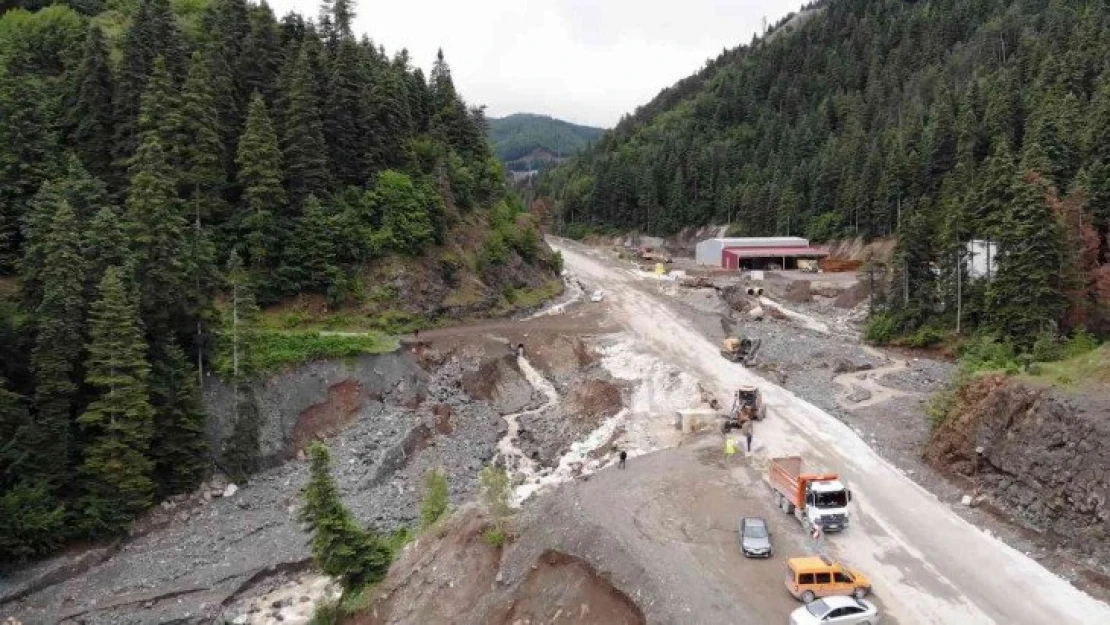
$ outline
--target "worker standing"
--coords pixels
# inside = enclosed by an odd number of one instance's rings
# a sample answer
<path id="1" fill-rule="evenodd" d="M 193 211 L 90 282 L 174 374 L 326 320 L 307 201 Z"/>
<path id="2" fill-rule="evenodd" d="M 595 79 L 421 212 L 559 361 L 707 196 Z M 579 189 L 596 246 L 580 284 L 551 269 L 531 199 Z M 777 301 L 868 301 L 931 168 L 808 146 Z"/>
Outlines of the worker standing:
<path id="1" fill-rule="evenodd" d="M 754 425 L 753 427 L 754 419 L 749 417 L 742 425 L 742 432 L 746 440 L 747 452 L 750 454 L 753 434 Z"/>
<path id="2" fill-rule="evenodd" d="M 627 451 L 622 449 L 619 454 L 619 460 L 618 469 L 625 469 L 626 467 Z"/>
<path id="3" fill-rule="evenodd" d="M 727 436 L 725 443 L 725 454 L 726 464 L 730 463 L 734 454 L 736 453 L 736 448 L 735 441 L 731 438 Z"/>

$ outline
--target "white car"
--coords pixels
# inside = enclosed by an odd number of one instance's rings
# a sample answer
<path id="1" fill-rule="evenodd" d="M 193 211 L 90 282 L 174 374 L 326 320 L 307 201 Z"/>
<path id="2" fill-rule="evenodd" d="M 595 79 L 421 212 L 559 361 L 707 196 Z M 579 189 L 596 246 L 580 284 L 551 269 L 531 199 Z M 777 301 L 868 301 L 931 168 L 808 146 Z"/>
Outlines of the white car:
<path id="1" fill-rule="evenodd" d="M 880 617 L 877 607 L 871 602 L 847 596 L 828 596 L 814 601 L 799 608 L 792 613 L 790 619 L 790 625 L 875 625 L 880 622 Z"/>
<path id="2" fill-rule="evenodd" d="M 602 290 L 597 290 L 592 293 L 590 297 L 590 302 L 600 302 L 603 300 L 604 294 Z"/>

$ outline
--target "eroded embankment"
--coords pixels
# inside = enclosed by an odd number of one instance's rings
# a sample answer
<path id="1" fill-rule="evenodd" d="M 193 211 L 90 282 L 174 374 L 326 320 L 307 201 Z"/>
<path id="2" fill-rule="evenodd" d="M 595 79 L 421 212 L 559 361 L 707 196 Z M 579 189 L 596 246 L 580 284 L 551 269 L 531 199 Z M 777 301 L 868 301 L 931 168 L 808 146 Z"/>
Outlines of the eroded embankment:
<path id="1" fill-rule="evenodd" d="M 959 389 L 946 421 L 934 432 L 923 455 L 935 468 L 970 481 L 972 488 L 1005 513 L 1011 514 L 1096 562 L 1101 562 L 1104 574 L 1110 562 L 1110 420 L 1110 401 L 1066 399 L 1049 390 L 1027 387 L 1003 376 L 991 375 L 974 380 Z"/>
<path id="2" fill-rule="evenodd" d="M 457 513 L 433 531 L 426 533 L 395 563 L 370 609 L 349 621 L 348 625 L 376 625 L 422 623 L 491 624 L 539 623 L 605 625 L 638 625 L 646 622 L 643 613 L 636 603 L 583 558 L 554 549 L 545 550 L 532 560 L 529 567 L 503 567 L 504 551 L 517 549 L 514 542 L 502 547 L 492 545 L 484 538 L 493 525 L 491 519 L 478 507 L 470 506 Z"/>

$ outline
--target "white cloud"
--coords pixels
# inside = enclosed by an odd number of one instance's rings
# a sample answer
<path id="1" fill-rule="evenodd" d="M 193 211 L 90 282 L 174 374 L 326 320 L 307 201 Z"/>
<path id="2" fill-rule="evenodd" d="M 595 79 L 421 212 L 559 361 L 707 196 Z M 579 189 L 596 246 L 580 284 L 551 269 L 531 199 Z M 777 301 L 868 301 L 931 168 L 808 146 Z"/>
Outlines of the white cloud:
<path id="1" fill-rule="evenodd" d="M 656 0 L 387 0 L 357 5 L 354 29 L 358 35 L 365 33 L 391 53 L 407 47 L 415 63 L 428 70 L 438 48 L 443 47 L 458 89 L 470 104 L 487 104 L 489 116 L 501 116 L 517 112 L 542 113 L 575 122 L 607 127 L 679 79 L 694 72 L 726 48 L 749 42 L 765 20 L 770 24 L 799 6 L 800 0 L 687 0 L 668 2 Z M 315 18 L 319 4 L 314 0 L 271 0 L 270 4 L 279 17 L 292 10 Z"/>

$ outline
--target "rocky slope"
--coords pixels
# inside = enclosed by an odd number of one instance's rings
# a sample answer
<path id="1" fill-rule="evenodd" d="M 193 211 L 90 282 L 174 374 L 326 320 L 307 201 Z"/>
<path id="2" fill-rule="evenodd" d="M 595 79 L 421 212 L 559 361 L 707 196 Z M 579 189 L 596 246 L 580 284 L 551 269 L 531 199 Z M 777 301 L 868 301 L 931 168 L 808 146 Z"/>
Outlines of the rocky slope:
<path id="1" fill-rule="evenodd" d="M 1109 398 L 1066 398 L 1049 390 L 1028 387 L 1001 376 L 987 376 L 961 387 L 947 420 L 935 431 L 925 450 L 925 459 L 938 468 L 968 480 L 986 502 L 1048 534 L 1097 562 L 1110 563 L 1110 420 Z"/>

